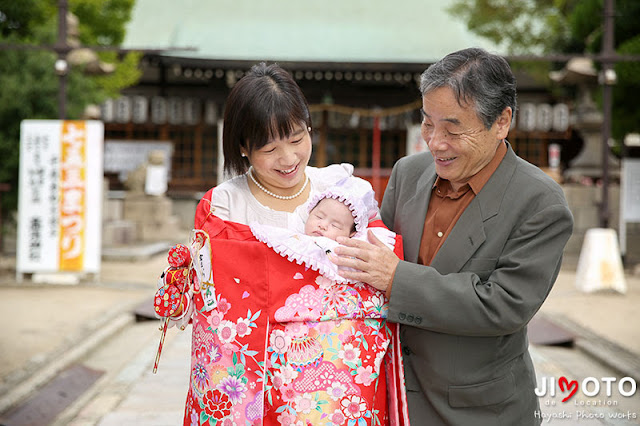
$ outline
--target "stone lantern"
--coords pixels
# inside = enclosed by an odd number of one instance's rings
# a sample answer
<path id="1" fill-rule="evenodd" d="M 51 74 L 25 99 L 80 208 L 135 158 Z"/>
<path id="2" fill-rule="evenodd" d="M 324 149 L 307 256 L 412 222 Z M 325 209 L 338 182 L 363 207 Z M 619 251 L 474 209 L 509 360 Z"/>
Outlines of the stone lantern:
<path id="1" fill-rule="evenodd" d="M 593 100 L 593 92 L 598 86 L 598 74 L 591 59 L 585 58 L 572 58 L 561 71 L 550 72 L 550 79 L 562 85 L 578 86 L 578 96 L 574 110 L 571 117 L 571 123 L 585 143 L 577 157 L 573 159 L 564 173 L 564 178 L 570 182 L 580 182 L 584 177 L 594 180 L 602 178 L 602 133 L 603 115 Z M 619 160 L 609 153 L 608 161 L 609 167 L 609 175 L 616 180 L 620 177 Z"/>

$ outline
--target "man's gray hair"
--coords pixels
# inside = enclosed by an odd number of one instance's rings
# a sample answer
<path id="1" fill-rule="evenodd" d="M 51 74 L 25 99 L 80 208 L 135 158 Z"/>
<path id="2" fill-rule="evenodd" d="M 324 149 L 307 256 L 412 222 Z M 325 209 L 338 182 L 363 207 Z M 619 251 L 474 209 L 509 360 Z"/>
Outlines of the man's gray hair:
<path id="1" fill-rule="evenodd" d="M 450 54 L 430 66 L 421 74 L 420 89 L 422 96 L 438 88 L 449 87 L 453 92 L 460 106 L 470 105 L 474 107 L 477 115 L 487 129 L 491 127 L 506 107 L 511 107 L 513 113 L 512 120 L 515 119 L 516 105 L 516 80 L 507 61 L 501 56 L 489 53 L 481 48 L 468 48 Z"/>

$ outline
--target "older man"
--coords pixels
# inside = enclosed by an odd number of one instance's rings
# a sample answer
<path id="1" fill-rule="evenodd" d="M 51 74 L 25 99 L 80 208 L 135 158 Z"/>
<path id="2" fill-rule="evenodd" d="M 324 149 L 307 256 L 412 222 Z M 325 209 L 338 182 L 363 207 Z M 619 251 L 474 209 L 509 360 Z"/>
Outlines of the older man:
<path id="1" fill-rule="evenodd" d="M 343 238 L 334 263 L 360 270 L 342 273 L 345 277 L 364 281 L 386 292 L 389 297 L 389 320 L 400 323 L 411 422 L 417 425 L 535 425 L 541 422 L 535 389 L 536 379 L 528 348 L 527 325 L 549 293 L 559 271 L 564 247 L 572 232 L 573 220 L 561 188 L 542 171 L 517 156 L 506 139 L 516 106 L 516 81 L 505 59 L 480 49 L 467 49 L 450 54 L 430 67 L 421 75 L 422 110 L 422 135 L 431 152 L 404 157 L 395 164 L 382 204 L 381 213 L 385 225 L 403 236 L 405 260 L 401 261 L 370 234 L 371 244 Z"/>

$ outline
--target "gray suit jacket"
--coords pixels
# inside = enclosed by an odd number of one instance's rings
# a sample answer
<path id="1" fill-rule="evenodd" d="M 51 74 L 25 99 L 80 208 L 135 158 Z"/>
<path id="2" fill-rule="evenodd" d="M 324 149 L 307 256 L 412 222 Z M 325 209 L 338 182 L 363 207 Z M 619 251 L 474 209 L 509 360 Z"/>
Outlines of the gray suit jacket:
<path id="1" fill-rule="evenodd" d="M 389 320 L 403 324 L 401 338 L 405 360 L 405 372 L 411 421 L 417 425 L 532 425 L 541 423 L 534 411 L 539 409 L 535 394 L 536 378 L 529 354 L 526 327 L 549 293 L 559 271 L 563 249 L 572 231 L 573 219 L 561 188 L 542 171 L 518 157 L 508 144 L 508 150 L 497 170 L 464 212 L 429 266 L 416 264 L 428 203 L 436 176 L 432 156 L 428 153 L 404 157 L 395 165 L 382 202 L 381 215 L 386 226 L 403 236 L 405 260 L 398 265 L 393 282 L 390 300 Z"/>

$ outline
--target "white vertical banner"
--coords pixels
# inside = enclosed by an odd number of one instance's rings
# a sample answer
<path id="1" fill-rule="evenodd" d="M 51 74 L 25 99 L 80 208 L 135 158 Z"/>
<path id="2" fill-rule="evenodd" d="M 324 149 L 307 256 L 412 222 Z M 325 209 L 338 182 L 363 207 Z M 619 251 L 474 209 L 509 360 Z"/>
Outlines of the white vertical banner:
<path id="1" fill-rule="evenodd" d="M 18 232 L 16 268 L 16 274 L 40 272 L 75 272 L 98 273 L 100 268 L 103 177 L 103 150 L 104 130 L 103 123 L 99 121 L 25 120 L 21 123 L 19 185 Z"/>
<path id="2" fill-rule="evenodd" d="M 216 185 L 219 185 L 230 178 L 226 176 L 224 172 L 224 166 L 223 133 L 223 120 L 218 118 L 217 125 L 217 147 L 218 151 L 217 164 L 217 180 Z"/>
<path id="3" fill-rule="evenodd" d="M 627 222 L 631 222 L 640 223 L 640 158 L 623 158 L 621 164 L 620 195 L 619 232 L 620 250 L 622 255 L 625 255 L 627 251 Z"/>

